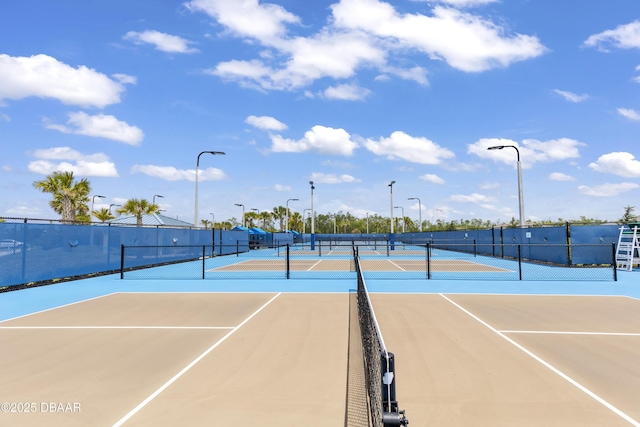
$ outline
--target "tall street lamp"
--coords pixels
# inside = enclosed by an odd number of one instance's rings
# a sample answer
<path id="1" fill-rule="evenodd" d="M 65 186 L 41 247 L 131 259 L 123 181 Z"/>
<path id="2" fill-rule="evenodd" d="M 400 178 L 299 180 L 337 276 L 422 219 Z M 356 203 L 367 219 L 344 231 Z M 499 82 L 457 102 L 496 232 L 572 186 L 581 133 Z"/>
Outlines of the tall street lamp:
<path id="1" fill-rule="evenodd" d="M 408 198 L 408 200 L 418 200 L 419 206 L 419 231 L 422 232 L 422 227 L 421 206 L 421 202 L 419 198 Z"/>
<path id="2" fill-rule="evenodd" d="M 286 213 L 285 230 L 286 234 L 289 230 L 289 222 L 290 214 L 288 205 L 289 201 L 297 201 L 300 199 L 294 198 L 292 199 L 288 199 L 286 203 Z"/>
<path id="3" fill-rule="evenodd" d="M 517 155 L 517 165 L 518 181 L 519 203 L 519 208 L 520 228 L 524 228 L 525 226 L 524 202 L 523 198 L 522 179 L 522 171 L 521 166 L 520 155 L 519 151 L 517 147 L 513 145 L 501 145 L 499 146 L 492 146 L 487 148 L 487 150 L 501 150 L 508 147 L 512 148 L 516 151 Z"/>
<path id="4" fill-rule="evenodd" d="M 369 234 L 369 214 L 367 211 L 366 216 L 366 233 Z"/>
<path id="5" fill-rule="evenodd" d="M 404 208 L 400 206 L 396 206 L 393 208 L 397 208 L 401 209 L 402 215 L 402 232 L 404 235 L 405 231 L 405 223 Z"/>
<path id="6" fill-rule="evenodd" d="M 212 216 L 212 229 L 214 228 L 215 224 L 215 218 L 214 213 L 210 212 L 212 213 L 208 213 Z"/>
<path id="7" fill-rule="evenodd" d="M 90 215 L 91 217 L 93 210 L 94 212 L 94 202 L 96 197 L 101 198 L 105 198 L 105 196 L 99 195 L 94 195 L 92 198 L 92 203 L 91 208 Z"/>
<path id="8" fill-rule="evenodd" d="M 162 195 L 156 194 L 153 196 L 152 203 L 155 204 L 155 201 L 156 197 L 163 198 L 165 197 Z"/>
<path id="9" fill-rule="evenodd" d="M 112 212 L 111 210 L 113 206 L 121 207 L 123 205 L 117 204 L 110 204 L 109 208 L 109 212 L 110 216 Z"/>
<path id="10" fill-rule="evenodd" d="M 244 228 L 245 224 L 245 208 L 244 204 L 237 204 L 236 202 L 235 206 L 242 207 L 242 225 Z"/>
<path id="11" fill-rule="evenodd" d="M 195 175 L 195 204 L 194 223 L 194 227 L 198 228 L 198 179 L 199 161 L 201 155 L 206 153 L 214 155 L 225 155 L 225 152 L 215 151 L 203 151 L 198 154 L 197 159 Z"/>
<path id="12" fill-rule="evenodd" d="M 311 250 L 315 250 L 315 225 L 314 221 L 315 217 L 314 204 L 314 189 L 315 189 L 313 181 L 309 181 L 309 183 L 311 187 L 311 243 Z"/>
<path id="13" fill-rule="evenodd" d="M 393 189 L 392 191 L 393 185 L 397 182 L 395 181 L 391 181 L 391 183 L 387 185 L 390 187 L 390 249 L 393 250 L 394 248 L 394 226 L 393 205 Z"/>

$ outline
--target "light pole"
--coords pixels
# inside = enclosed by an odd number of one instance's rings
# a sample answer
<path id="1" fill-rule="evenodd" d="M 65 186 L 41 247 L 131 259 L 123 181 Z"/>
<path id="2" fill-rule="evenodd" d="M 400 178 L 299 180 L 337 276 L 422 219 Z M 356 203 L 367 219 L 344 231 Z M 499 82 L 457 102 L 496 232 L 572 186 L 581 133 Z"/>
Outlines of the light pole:
<path id="1" fill-rule="evenodd" d="M 418 200 L 419 206 L 419 231 L 422 232 L 422 227 L 421 206 L 421 202 L 419 198 L 415 198 L 408 198 L 408 200 Z"/>
<path id="2" fill-rule="evenodd" d="M 313 181 L 309 181 L 309 183 L 311 187 L 311 243 L 311 250 L 315 250 L 315 225 L 314 221 L 315 217 L 314 204 L 314 189 L 315 189 Z"/>
<path id="3" fill-rule="evenodd" d="M 214 213 L 210 213 L 210 214 L 212 217 L 212 229 L 216 228 L 215 227 L 215 218 Z"/>
<path id="4" fill-rule="evenodd" d="M 155 204 L 155 201 L 156 197 L 163 198 L 165 197 L 162 195 L 156 194 L 153 196 L 152 203 Z"/>
<path id="5" fill-rule="evenodd" d="M 523 197 L 522 180 L 522 171 L 521 166 L 520 155 L 519 151 L 517 147 L 513 145 L 501 145 L 499 146 L 492 146 L 487 148 L 487 150 L 501 150 L 505 148 L 510 147 L 516 151 L 517 155 L 517 164 L 518 182 L 519 204 L 519 208 L 520 228 L 524 228 L 525 226 L 524 201 Z"/>
<path id="6" fill-rule="evenodd" d="M 369 234 L 369 214 L 367 211 L 366 216 L 366 233 Z"/>
<path id="7" fill-rule="evenodd" d="M 91 217 L 93 210 L 94 212 L 94 202 L 96 197 L 101 198 L 105 198 L 105 196 L 99 195 L 94 195 L 92 198 L 92 202 L 90 215 Z"/>
<path id="8" fill-rule="evenodd" d="M 289 229 L 289 220 L 290 214 L 288 205 L 289 201 L 297 201 L 300 199 L 294 198 L 292 199 L 288 199 L 286 202 L 286 214 L 285 229 L 285 233 L 288 233 Z"/>
<path id="9" fill-rule="evenodd" d="M 195 204 L 194 223 L 194 227 L 198 228 L 198 179 L 199 161 L 201 155 L 206 153 L 214 155 L 225 155 L 225 152 L 215 151 L 203 151 L 198 154 L 197 159 L 195 174 Z"/>
<path id="10" fill-rule="evenodd" d="M 257 208 L 251 208 L 251 211 L 253 211 L 257 212 L 258 217 L 257 215 L 256 219 L 260 220 L 259 219 L 260 210 Z"/>
<path id="11" fill-rule="evenodd" d="M 121 207 L 123 205 L 117 204 L 110 204 L 109 208 L 109 212 L 110 216 L 112 212 L 111 210 L 113 206 Z"/>
<path id="12" fill-rule="evenodd" d="M 390 188 L 390 249 L 393 250 L 394 248 L 394 226 L 393 205 L 393 189 L 392 191 L 393 185 L 397 182 L 395 181 L 390 181 L 392 182 L 388 185 Z"/>
<path id="13" fill-rule="evenodd" d="M 405 223 L 404 208 L 400 206 L 396 206 L 393 208 L 397 208 L 401 209 L 402 213 L 402 232 L 404 235 L 405 231 Z"/>
<path id="14" fill-rule="evenodd" d="M 245 224 L 245 208 L 244 204 L 237 204 L 236 202 L 235 206 L 242 207 L 242 225 L 244 228 Z"/>

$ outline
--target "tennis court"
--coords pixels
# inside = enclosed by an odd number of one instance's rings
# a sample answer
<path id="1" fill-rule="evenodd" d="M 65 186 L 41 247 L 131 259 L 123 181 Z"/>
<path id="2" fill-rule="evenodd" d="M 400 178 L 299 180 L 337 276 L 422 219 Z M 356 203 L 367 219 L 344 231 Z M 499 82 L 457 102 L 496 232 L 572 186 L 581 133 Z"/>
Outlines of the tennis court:
<path id="1" fill-rule="evenodd" d="M 0 376 L 4 381 L 0 393 L 0 424 L 15 426 L 167 426 L 184 425 L 363 426 L 367 420 L 359 379 L 350 362 L 356 352 L 352 341 L 355 279 L 295 280 L 122 280 L 114 275 L 0 294 Z M 640 365 L 640 293 L 636 285 L 637 272 L 625 272 L 616 283 L 425 280 L 367 280 L 370 296 L 387 347 L 395 356 L 395 375 L 398 404 L 413 425 L 436 426 L 640 426 Z M 353 260 L 337 259 L 292 260 L 292 268 L 351 269 Z M 411 269 L 411 259 L 368 260 L 363 252 L 360 267 L 365 274 L 384 260 L 388 268 Z M 266 262 L 230 256 L 225 264 L 211 268 L 231 268 L 239 262 Z M 259 269 L 282 261 L 272 259 Z"/>

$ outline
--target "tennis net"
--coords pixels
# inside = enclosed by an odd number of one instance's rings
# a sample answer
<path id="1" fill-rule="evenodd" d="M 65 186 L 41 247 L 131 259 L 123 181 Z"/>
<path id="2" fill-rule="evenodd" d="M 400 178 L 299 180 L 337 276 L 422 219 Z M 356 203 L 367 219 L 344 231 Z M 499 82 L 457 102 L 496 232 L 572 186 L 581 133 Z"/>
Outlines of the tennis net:
<path id="1" fill-rule="evenodd" d="M 359 322 L 361 332 L 366 381 L 369 403 L 370 419 L 372 427 L 403 426 L 409 425 L 403 409 L 399 410 L 396 398 L 394 355 L 387 350 L 373 308 L 362 272 L 358 254 L 358 247 L 354 245 L 353 252 L 357 276 L 357 301 Z"/>

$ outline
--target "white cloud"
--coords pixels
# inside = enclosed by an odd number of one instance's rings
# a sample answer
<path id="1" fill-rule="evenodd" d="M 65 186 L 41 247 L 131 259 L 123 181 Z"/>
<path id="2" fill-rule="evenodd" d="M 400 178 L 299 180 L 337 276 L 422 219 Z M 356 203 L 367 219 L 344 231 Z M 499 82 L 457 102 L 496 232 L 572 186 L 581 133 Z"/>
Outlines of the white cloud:
<path id="1" fill-rule="evenodd" d="M 516 146 L 520 155 L 521 164 L 523 168 L 528 168 L 537 162 L 555 162 L 580 157 L 580 155 L 578 147 L 587 145 L 579 141 L 567 138 L 562 138 L 554 140 L 542 141 L 531 139 L 523 140 L 521 145 L 515 141 L 507 139 L 495 138 L 483 138 L 472 144 L 468 145 L 467 152 L 482 158 L 490 159 L 496 161 L 515 166 L 517 165 L 517 153 L 510 146 Z M 495 150 L 487 150 L 493 146 L 505 146 L 505 149 Z"/>
<path id="2" fill-rule="evenodd" d="M 289 127 L 287 125 L 270 116 L 256 116 L 252 115 L 245 118 L 245 123 L 260 129 L 267 130 L 274 130 L 278 131 L 285 130 Z"/>
<path id="3" fill-rule="evenodd" d="M 109 157 L 104 153 L 84 154 L 69 147 L 55 147 L 47 149 L 38 149 L 33 151 L 31 155 L 38 159 L 29 163 L 28 168 L 31 172 L 48 175 L 56 171 L 68 171 L 80 176 L 117 177 L 118 173 L 114 163 L 110 161 Z M 55 160 L 64 160 L 56 163 Z"/>
<path id="4" fill-rule="evenodd" d="M 574 181 L 577 180 L 573 177 L 569 175 L 562 173 L 558 172 L 554 172 L 554 173 L 549 174 L 549 179 L 553 181 Z"/>
<path id="5" fill-rule="evenodd" d="M 337 86 L 331 86 L 324 91 L 323 94 L 324 97 L 329 99 L 348 100 L 348 101 L 361 100 L 365 99 L 366 97 L 370 95 L 371 91 L 367 89 L 354 84 L 342 84 Z"/>
<path id="6" fill-rule="evenodd" d="M 604 184 L 593 187 L 582 185 L 578 187 L 579 191 L 584 194 L 589 196 L 602 197 L 609 197 L 616 196 L 634 189 L 640 188 L 640 185 L 633 183 L 626 182 L 626 183 L 613 184 L 609 183 Z"/>
<path id="7" fill-rule="evenodd" d="M 56 99 L 65 104 L 100 108 L 120 102 L 120 98 L 125 89 L 122 83 L 112 80 L 105 75 L 85 66 L 74 68 L 51 57 L 43 54 L 26 57 L 13 57 L 0 53 L 0 100 L 5 99 L 21 100 L 28 97 L 51 98 Z"/>
<path id="8" fill-rule="evenodd" d="M 178 169 L 172 166 L 144 165 L 135 164 L 131 169 L 131 173 L 142 173 L 146 175 L 163 179 L 169 181 L 173 181 L 186 180 L 195 182 L 195 169 Z M 226 177 L 225 173 L 221 170 L 216 168 L 208 168 L 206 169 L 198 170 L 198 181 L 216 181 L 225 179 Z"/>
<path id="9" fill-rule="evenodd" d="M 440 146 L 427 138 L 411 136 L 401 131 L 396 131 L 391 134 L 389 138 L 381 138 L 377 141 L 370 139 L 365 140 L 363 144 L 370 151 L 377 155 L 385 156 L 389 159 L 400 159 L 414 163 L 427 164 L 439 164 L 445 159 L 451 158 L 455 157 L 454 153 L 447 149 Z"/>
<path id="10" fill-rule="evenodd" d="M 450 200 L 460 202 L 476 203 L 477 204 L 483 203 L 487 203 L 495 201 L 495 198 L 476 193 L 469 194 L 471 195 L 455 194 L 450 196 Z"/>
<path id="11" fill-rule="evenodd" d="M 390 4 L 377 0 L 343 0 L 331 6 L 337 27 L 352 30 L 361 30 L 395 44 L 395 49 L 414 49 L 425 53 L 432 59 L 443 59 L 451 66 L 462 71 L 473 72 L 483 71 L 498 67 L 505 67 L 514 62 L 537 57 L 547 50 L 536 37 L 519 34 L 507 36 L 503 28 L 481 17 L 453 9 L 440 6 L 433 7 L 432 16 L 417 14 L 400 15 Z"/>
<path id="12" fill-rule="evenodd" d="M 11 121 L 10 117 L 6 114 L 2 113 L 0 113 L 0 119 L 5 120 L 3 121 L 9 122 Z"/>
<path id="13" fill-rule="evenodd" d="M 345 183 L 360 182 L 361 180 L 347 174 L 336 175 L 334 174 L 316 173 L 312 173 L 311 177 L 310 179 L 316 183 L 332 184 Z"/>
<path id="14" fill-rule="evenodd" d="M 640 113 L 632 109 L 618 108 L 617 110 L 619 114 L 631 120 L 636 121 L 640 121 Z"/>
<path id="15" fill-rule="evenodd" d="M 558 90 L 560 89 L 554 89 L 554 92 L 560 95 L 566 100 L 570 102 L 577 103 L 583 102 L 589 98 L 590 97 L 586 94 L 579 95 L 568 91 Z"/>
<path id="16" fill-rule="evenodd" d="M 292 189 L 292 187 L 287 185 L 276 184 L 275 183 L 274 188 L 276 191 L 291 191 Z"/>
<path id="17" fill-rule="evenodd" d="M 419 178 L 428 182 L 441 185 L 445 184 L 445 180 L 434 174 L 426 174 L 419 177 Z"/>
<path id="18" fill-rule="evenodd" d="M 495 182 L 487 182 L 489 183 L 485 183 L 479 184 L 479 186 L 478 187 L 483 190 L 488 190 L 495 189 L 500 187 L 500 184 Z"/>
<path id="19" fill-rule="evenodd" d="M 121 121 L 110 115 L 99 114 L 91 116 L 83 112 L 68 113 L 69 119 L 67 123 L 72 126 L 67 126 L 55 124 L 46 125 L 47 128 L 60 131 L 64 133 L 78 134 L 88 136 L 105 138 L 125 143 L 131 145 L 139 145 L 144 137 L 144 133 L 138 127 L 129 125 L 125 122 Z"/>
<path id="20" fill-rule="evenodd" d="M 598 172 L 609 173 L 620 176 L 633 178 L 640 177 L 640 161 L 636 160 L 633 154 L 626 152 L 612 152 L 599 157 L 597 161 L 589 164 L 590 168 Z"/>
<path id="21" fill-rule="evenodd" d="M 224 0 L 191 0 L 186 6 L 193 11 L 205 13 L 226 29 L 227 35 L 251 39 L 250 43 L 266 47 L 253 59 L 242 60 L 234 59 L 220 63 L 205 72 L 237 83 L 243 86 L 263 90 L 292 90 L 307 86 L 320 79 L 327 78 L 339 80 L 353 77 L 359 68 L 375 68 L 384 74 L 376 79 L 388 78 L 390 74 L 424 85 L 428 84 L 425 68 L 418 66 L 407 66 L 407 56 L 417 52 L 425 55 L 432 60 L 445 60 L 451 67 L 470 72 L 483 71 L 539 56 L 547 50 L 535 36 L 507 32 L 505 28 L 485 18 L 448 7 L 434 6 L 431 15 L 398 13 L 392 5 L 378 0 L 341 0 L 329 7 L 332 13 L 327 25 L 309 36 L 294 36 L 288 33 L 287 25 L 300 24 L 300 19 L 280 6 L 255 0 L 232 1 Z M 488 3 L 492 0 L 446 0 L 450 3 L 461 7 Z M 335 84 L 325 96 L 334 96 Z M 342 89 L 336 95 L 345 96 Z"/>
<path id="22" fill-rule="evenodd" d="M 270 3 L 261 3 L 257 0 L 243 0 L 239 1 L 219 0 L 192 0 L 185 4 L 190 10 L 203 12 L 213 18 L 226 28 L 232 33 L 242 37 L 249 37 L 266 41 L 272 40 L 284 36 L 286 23 L 299 24 L 299 18 L 288 12 L 281 6 Z"/>
<path id="23" fill-rule="evenodd" d="M 304 138 L 297 141 L 284 138 L 278 135 L 271 136 L 272 144 L 272 151 L 277 152 L 298 152 L 315 151 L 321 154 L 351 156 L 358 145 L 352 140 L 350 135 L 343 129 L 337 129 L 317 125 L 305 133 Z"/>
<path id="24" fill-rule="evenodd" d="M 590 36 L 584 43 L 585 46 L 590 47 L 595 47 L 603 51 L 607 51 L 606 46 L 611 45 L 618 48 L 623 49 L 640 48 L 640 21 L 637 20 L 632 23 L 621 25 L 612 30 L 607 30 Z"/>
<path id="25" fill-rule="evenodd" d="M 132 41 L 136 45 L 151 44 L 158 50 L 169 53 L 194 53 L 199 51 L 197 49 L 189 47 L 189 45 L 194 43 L 181 37 L 160 32 L 153 30 L 146 30 L 142 32 L 130 31 L 123 37 L 123 39 Z"/>

